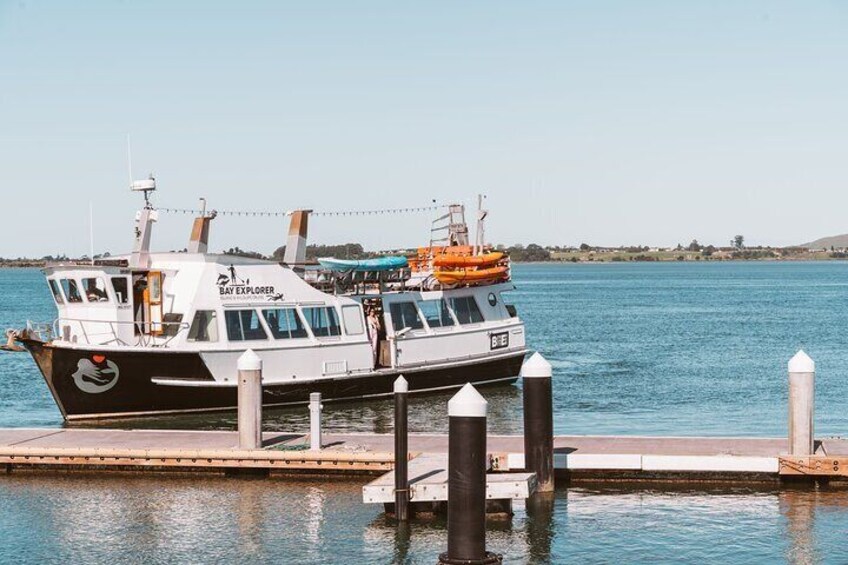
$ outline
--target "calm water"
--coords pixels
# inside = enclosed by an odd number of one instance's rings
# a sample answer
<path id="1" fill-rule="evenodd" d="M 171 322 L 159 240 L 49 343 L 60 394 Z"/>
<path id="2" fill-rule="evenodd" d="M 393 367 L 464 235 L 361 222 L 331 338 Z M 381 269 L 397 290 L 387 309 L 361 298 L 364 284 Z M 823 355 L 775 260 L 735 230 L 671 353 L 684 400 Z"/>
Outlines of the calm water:
<path id="1" fill-rule="evenodd" d="M 515 268 L 516 290 L 511 297 L 527 323 L 529 344 L 550 359 L 555 369 L 555 421 L 557 433 L 713 435 L 784 435 L 786 428 L 786 361 L 802 346 L 817 362 L 817 435 L 839 435 L 848 432 L 848 336 L 848 263 L 795 263 L 520 265 Z M 115 561 L 431 563 L 445 544 L 443 522 L 414 524 L 410 532 L 400 532 L 374 508 L 360 504 L 358 483 L 334 484 L 269 480 L 74 476 L 65 478 L 13 475 L 0 478 L 0 560 L 111 562 Z M 518 509 L 512 521 L 490 524 L 489 548 L 506 554 L 509 562 L 688 562 L 755 563 L 767 561 L 848 563 L 848 491 L 750 491 L 746 490 L 689 491 L 561 489 L 549 508 Z M 59 414 L 28 355 L 0 355 L 0 426 L 62 426 Z M 50 320 L 54 307 L 38 270 L 0 271 L 0 328 L 19 326 L 24 319 Z M 391 431 L 390 402 L 327 404 L 328 426 L 334 430 Z M 483 390 L 490 403 L 489 427 L 492 432 L 521 432 L 520 388 L 509 386 Z M 447 394 L 415 399 L 411 406 L 411 428 L 416 431 L 444 431 Z M 232 428 L 233 415 L 112 422 L 110 426 Z M 305 409 L 285 409 L 265 414 L 268 429 L 306 429 L 308 416 Z"/>

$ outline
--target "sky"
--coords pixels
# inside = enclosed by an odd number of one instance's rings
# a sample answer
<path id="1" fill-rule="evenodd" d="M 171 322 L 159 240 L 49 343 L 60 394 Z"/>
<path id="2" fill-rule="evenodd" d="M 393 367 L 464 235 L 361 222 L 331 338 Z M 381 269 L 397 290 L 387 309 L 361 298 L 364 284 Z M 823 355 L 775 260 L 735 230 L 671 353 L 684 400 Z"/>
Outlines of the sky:
<path id="1" fill-rule="evenodd" d="M 157 177 L 156 206 L 194 207 L 202 196 L 219 210 L 353 210 L 421 206 L 458 200 L 473 208 L 478 192 L 486 195 L 488 238 L 492 243 L 626 245 L 726 244 L 737 233 L 750 244 L 789 245 L 848 230 L 848 1 L 769 2 L 538 1 L 504 2 L 67 2 L 0 0 L 0 223 L 0 258 L 89 252 L 89 206 L 93 208 L 95 252 L 125 253 L 131 248 L 134 214 L 142 199 L 128 190 L 127 135 L 131 134 L 133 177 Z M 425 245 L 434 212 L 401 215 L 313 218 L 309 241 L 319 243 L 359 242 L 372 249 Z M 210 245 L 216 251 L 236 246 L 268 253 L 285 242 L 286 219 L 219 217 L 213 224 Z M 162 214 L 153 236 L 153 249 L 181 249 L 187 245 L 191 217 Z"/>

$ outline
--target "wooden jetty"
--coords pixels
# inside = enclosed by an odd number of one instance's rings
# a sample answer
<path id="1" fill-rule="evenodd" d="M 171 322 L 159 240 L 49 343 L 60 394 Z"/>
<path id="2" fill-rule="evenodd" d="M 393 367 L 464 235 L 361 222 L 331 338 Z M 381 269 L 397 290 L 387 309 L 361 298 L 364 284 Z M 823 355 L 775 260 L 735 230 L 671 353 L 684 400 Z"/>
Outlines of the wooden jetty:
<path id="1" fill-rule="evenodd" d="M 0 429 L 0 462 L 7 472 L 26 469 L 101 469 L 146 471 L 183 470 L 214 472 L 255 469 L 278 473 L 302 472 L 328 474 L 382 474 L 394 469 L 393 435 L 360 433 L 324 434 L 322 450 L 309 450 L 310 434 L 264 433 L 260 449 L 240 449 L 238 431 L 121 430 L 108 429 L 46 428 L 41 429 Z M 555 436 L 554 441 L 554 465 L 557 475 L 573 481 L 615 479 L 706 479 L 715 480 L 778 479 L 782 477 L 848 477 L 848 439 L 826 438 L 816 441 L 813 456 L 790 456 L 787 438 L 737 438 L 614 436 Z M 523 469 L 523 437 L 515 435 L 495 435 L 487 437 L 491 472 L 513 472 Z M 409 434 L 410 459 L 434 455 L 445 457 L 448 449 L 448 436 L 440 434 Z"/>
<path id="2" fill-rule="evenodd" d="M 397 425 L 405 439 L 395 460 L 395 434 L 323 434 L 321 430 L 321 402 L 318 393 L 310 403 L 310 434 L 261 432 L 261 360 L 248 350 L 239 360 L 239 431 L 114 430 L 69 428 L 47 429 L 0 429 L 0 463 L 7 471 L 36 468 L 49 469 L 194 470 L 212 472 L 252 471 L 267 473 L 305 472 L 326 474 L 385 473 L 411 460 L 408 466 L 416 470 L 409 479 L 410 489 L 394 487 L 394 491 L 421 498 L 425 484 L 431 493 L 444 487 L 443 473 L 449 449 L 448 435 L 406 433 L 405 415 Z M 480 428 L 481 456 L 485 455 L 490 473 L 533 472 L 490 480 L 493 490 L 511 483 L 520 494 L 553 489 L 552 474 L 574 481 L 617 480 L 778 480 L 782 478 L 836 479 L 848 476 L 848 440 L 837 438 L 814 439 L 815 363 L 801 350 L 789 361 L 789 435 L 784 438 L 736 438 L 624 436 L 553 436 L 551 384 L 552 368 L 537 352 L 522 368 L 525 387 L 524 426 L 528 436 L 487 436 L 484 417 Z M 405 402 L 406 388 L 396 389 L 396 407 Z M 381 485 L 393 483 L 386 477 L 374 483 L 377 493 Z M 474 392 L 479 401 L 485 417 L 485 399 Z M 468 439 L 458 433 L 460 442 Z"/>

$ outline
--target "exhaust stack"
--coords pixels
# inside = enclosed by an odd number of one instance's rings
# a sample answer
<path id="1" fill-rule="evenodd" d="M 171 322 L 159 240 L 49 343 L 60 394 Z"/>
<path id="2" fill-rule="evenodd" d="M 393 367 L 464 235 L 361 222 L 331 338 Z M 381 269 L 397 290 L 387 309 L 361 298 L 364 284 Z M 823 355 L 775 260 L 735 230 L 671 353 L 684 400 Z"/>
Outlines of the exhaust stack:
<path id="1" fill-rule="evenodd" d="M 283 263 L 295 270 L 303 270 L 303 266 L 306 261 L 306 253 L 308 226 L 308 218 L 312 210 L 297 210 L 292 212 Z"/>
<path id="2" fill-rule="evenodd" d="M 206 199 L 201 198 L 202 208 L 201 215 L 194 220 L 188 248 L 188 253 L 206 253 L 208 249 L 209 234 L 211 221 L 216 217 L 217 211 L 214 210 L 207 214 L 206 211 Z"/>

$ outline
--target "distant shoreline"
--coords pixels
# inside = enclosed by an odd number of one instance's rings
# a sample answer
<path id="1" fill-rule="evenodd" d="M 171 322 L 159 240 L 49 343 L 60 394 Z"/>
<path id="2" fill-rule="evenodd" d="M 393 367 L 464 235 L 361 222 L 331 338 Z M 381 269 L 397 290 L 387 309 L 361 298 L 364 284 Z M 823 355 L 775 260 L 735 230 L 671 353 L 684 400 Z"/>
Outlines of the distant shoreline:
<path id="1" fill-rule="evenodd" d="M 772 258 L 768 259 L 732 259 L 698 260 L 681 260 L 627 261 L 596 260 L 592 261 L 567 261 L 559 260 L 537 261 L 510 261 L 514 265 L 621 265 L 644 264 L 670 264 L 685 263 L 708 264 L 733 263 L 795 263 L 818 262 L 847 262 L 848 258 Z"/>
<path id="2" fill-rule="evenodd" d="M 696 259 L 687 256 L 682 259 L 672 258 L 638 259 L 614 259 L 609 256 L 596 256 L 592 258 L 579 258 L 575 260 L 565 259 L 555 259 L 532 261 L 511 260 L 513 264 L 524 265 L 543 265 L 547 264 L 558 265 L 624 264 L 645 263 L 768 263 L 786 262 L 790 263 L 809 262 L 848 261 L 848 257 L 835 257 L 822 254 L 811 254 L 809 256 L 770 257 L 766 258 L 728 258 L 714 259 L 710 258 Z M 47 267 L 47 261 L 11 261 L 9 262 L 0 262 L 0 270 L 7 270 L 33 268 L 40 269 Z"/>

